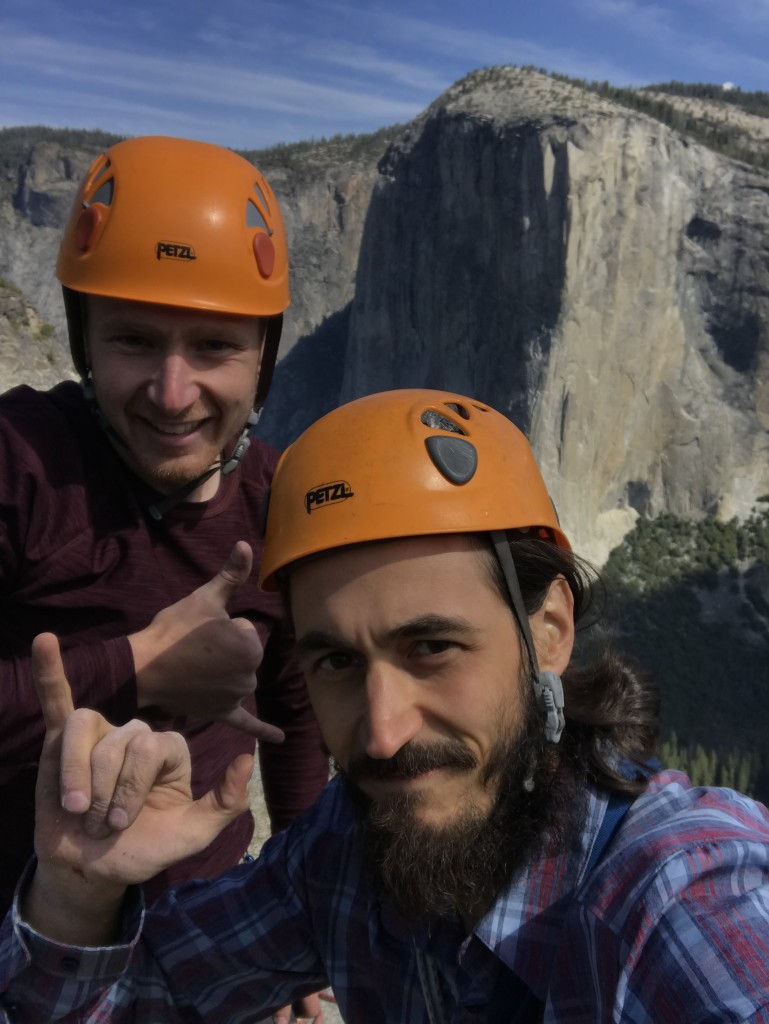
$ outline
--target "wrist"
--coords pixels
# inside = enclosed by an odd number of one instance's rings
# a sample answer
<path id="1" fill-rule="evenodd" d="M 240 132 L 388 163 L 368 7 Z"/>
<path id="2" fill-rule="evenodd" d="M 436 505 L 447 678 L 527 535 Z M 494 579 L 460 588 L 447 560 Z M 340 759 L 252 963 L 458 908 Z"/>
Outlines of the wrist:
<path id="1" fill-rule="evenodd" d="M 152 683 L 151 658 L 145 629 L 127 637 L 133 659 L 133 663 L 137 702 L 137 707 L 141 708 L 153 705 L 157 703 Z"/>
<path id="2" fill-rule="evenodd" d="M 19 913 L 23 921 L 37 932 L 54 941 L 64 944 L 82 946 L 99 946 L 112 944 L 117 932 L 126 889 L 125 885 L 87 876 L 80 868 L 38 863 L 28 887 L 19 897 Z"/>

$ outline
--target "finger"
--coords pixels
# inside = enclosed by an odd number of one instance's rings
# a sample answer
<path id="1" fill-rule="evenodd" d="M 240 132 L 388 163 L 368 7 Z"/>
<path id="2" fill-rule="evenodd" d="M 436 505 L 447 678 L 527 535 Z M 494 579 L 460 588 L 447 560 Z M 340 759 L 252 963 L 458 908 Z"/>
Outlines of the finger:
<path id="1" fill-rule="evenodd" d="M 273 1024 L 290 1024 L 291 1020 L 291 1006 L 289 1005 L 278 1009 L 273 1015 Z"/>
<path id="2" fill-rule="evenodd" d="M 322 1024 L 323 1016 L 319 998 L 317 994 L 311 994 L 301 999 L 294 1003 L 292 1008 L 297 1022 L 302 1021 L 315 1021 L 315 1024 Z"/>
<path id="3" fill-rule="evenodd" d="M 92 798 L 92 778 L 91 761 L 92 753 L 100 740 L 112 728 L 97 712 L 86 709 L 80 709 L 73 712 L 68 719 L 62 735 L 61 751 L 59 773 L 61 801 L 62 807 L 71 813 L 80 814 L 87 812 L 91 806 Z"/>
<path id="4" fill-rule="evenodd" d="M 71 691 L 65 672 L 57 637 L 50 633 L 41 633 L 33 639 L 31 652 L 33 676 L 47 731 L 53 737 L 58 736 L 63 729 L 68 717 L 72 714 L 74 707 Z"/>
<path id="5" fill-rule="evenodd" d="M 136 732 L 127 744 L 123 770 L 116 784 L 106 821 L 110 828 L 119 831 L 127 828 L 134 823 L 147 802 L 147 798 L 157 786 L 162 785 L 168 791 L 173 790 L 191 801 L 189 781 L 191 770 L 189 749 L 183 736 L 175 732 L 154 733 L 150 728 Z"/>
<path id="6" fill-rule="evenodd" d="M 93 838 L 103 838 L 113 831 L 125 828 L 137 816 L 159 776 L 165 774 L 168 760 L 178 755 L 178 747 L 175 734 L 167 733 L 154 736 L 146 723 L 134 720 L 121 727 L 110 729 L 93 749 L 90 757 L 91 802 L 83 823 L 86 833 Z"/>
<path id="7" fill-rule="evenodd" d="M 252 755 L 242 754 L 231 763 L 215 787 L 193 804 L 196 815 L 201 819 L 206 827 L 213 830 L 212 837 L 216 835 L 228 822 L 250 807 L 249 785 L 254 766 L 254 759 Z"/>
<path id="8" fill-rule="evenodd" d="M 238 541 L 221 570 L 210 580 L 199 589 L 199 593 L 205 593 L 224 609 L 233 592 L 240 586 L 247 581 L 251 573 L 252 565 L 252 549 L 245 541 Z"/>
<path id="9" fill-rule="evenodd" d="M 257 632 L 254 623 L 247 619 L 242 617 L 231 618 L 231 622 L 238 628 L 244 631 L 248 632 L 252 631 Z"/>
<path id="10" fill-rule="evenodd" d="M 282 743 L 285 739 L 285 733 L 278 727 L 262 721 L 242 707 L 238 706 L 223 714 L 215 719 L 239 731 L 255 737 L 259 742 Z"/>
<path id="11" fill-rule="evenodd" d="M 242 617 L 230 618 L 230 622 L 239 632 L 237 639 L 239 649 L 242 649 L 242 657 L 248 660 L 254 672 L 260 667 L 264 654 L 264 649 L 257 629 L 251 621 Z M 256 686 L 256 679 L 253 684 Z"/>

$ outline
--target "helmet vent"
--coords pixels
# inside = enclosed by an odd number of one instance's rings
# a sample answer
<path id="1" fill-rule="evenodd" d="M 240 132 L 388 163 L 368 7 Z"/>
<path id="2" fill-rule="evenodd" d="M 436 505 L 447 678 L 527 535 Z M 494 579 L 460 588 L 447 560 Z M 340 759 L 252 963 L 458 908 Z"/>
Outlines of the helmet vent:
<path id="1" fill-rule="evenodd" d="M 421 417 L 421 422 L 425 425 L 433 429 L 438 429 L 448 431 L 459 434 L 465 435 L 466 431 L 454 421 L 446 416 L 434 410 L 429 409 L 424 411 Z"/>
<path id="2" fill-rule="evenodd" d="M 87 202 L 90 205 L 100 203 L 106 206 L 110 206 L 112 202 L 114 189 L 114 180 L 110 178 L 102 184 Z"/>
<path id="3" fill-rule="evenodd" d="M 453 484 L 462 485 L 467 484 L 475 474 L 478 463 L 478 458 L 475 446 L 463 438 L 434 435 L 426 439 L 427 450 L 433 463 L 442 475 Z"/>
<path id="4" fill-rule="evenodd" d="M 257 183 L 254 183 L 253 187 L 258 199 L 262 206 L 266 211 L 269 217 L 271 211 L 269 203 L 266 198 L 263 192 Z"/>
<path id="5" fill-rule="evenodd" d="M 470 415 L 465 407 L 457 403 L 451 402 L 446 402 L 446 406 L 451 409 L 459 415 L 463 419 L 469 419 Z"/>
<path id="6" fill-rule="evenodd" d="M 269 234 L 272 234 L 260 210 L 252 200 L 248 200 L 246 210 L 246 225 L 250 228 L 261 228 Z"/>

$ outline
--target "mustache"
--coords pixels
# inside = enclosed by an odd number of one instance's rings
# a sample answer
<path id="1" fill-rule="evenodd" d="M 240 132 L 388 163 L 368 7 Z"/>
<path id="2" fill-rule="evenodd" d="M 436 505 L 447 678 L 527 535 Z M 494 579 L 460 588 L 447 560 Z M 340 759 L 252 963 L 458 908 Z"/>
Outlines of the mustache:
<path id="1" fill-rule="evenodd" d="M 362 753 L 352 757 L 345 772 L 350 782 L 358 784 L 367 780 L 387 780 L 395 778 L 414 778 L 429 771 L 444 768 L 451 768 L 468 771 L 477 767 L 477 761 L 473 753 L 458 740 L 446 740 L 438 743 L 424 744 L 407 743 L 390 758 L 384 759 L 376 759 Z"/>

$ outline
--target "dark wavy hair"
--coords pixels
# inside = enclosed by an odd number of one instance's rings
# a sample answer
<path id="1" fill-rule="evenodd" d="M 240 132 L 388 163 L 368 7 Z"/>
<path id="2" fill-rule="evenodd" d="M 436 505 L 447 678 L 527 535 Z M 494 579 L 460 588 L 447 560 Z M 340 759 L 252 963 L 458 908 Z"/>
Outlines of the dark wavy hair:
<path id="1" fill-rule="evenodd" d="M 656 685 L 630 657 L 606 646 L 587 664 L 571 663 L 563 674 L 565 728 L 559 744 L 549 750 L 561 769 L 566 769 L 577 782 L 589 780 L 605 790 L 637 795 L 645 789 L 659 737 L 660 698 Z M 533 615 L 543 604 L 550 584 L 559 576 L 565 579 L 574 597 L 574 620 L 578 628 L 596 617 L 597 595 L 603 592 L 599 575 L 588 563 L 553 542 L 510 530 L 508 538 L 527 614 Z M 504 600 L 509 603 L 508 589 L 497 557 L 490 546 L 482 555 L 494 585 Z M 526 647 L 516 619 L 523 652 Z"/>

